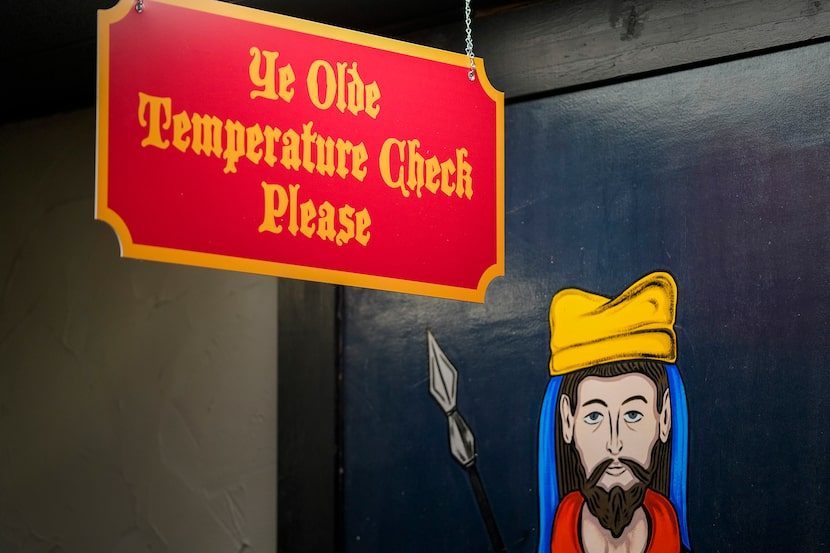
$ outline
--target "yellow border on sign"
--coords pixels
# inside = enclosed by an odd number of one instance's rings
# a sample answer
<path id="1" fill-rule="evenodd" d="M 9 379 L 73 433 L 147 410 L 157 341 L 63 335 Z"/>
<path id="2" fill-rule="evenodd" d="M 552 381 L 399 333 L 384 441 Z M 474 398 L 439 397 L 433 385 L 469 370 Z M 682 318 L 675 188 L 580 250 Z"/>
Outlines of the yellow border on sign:
<path id="1" fill-rule="evenodd" d="M 504 275 L 504 94 L 493 87 L 486 75 L 483 60 L 476 57 L 476 81 L 496 104 L 496 209 L 497 261 L 482 274 L 476 289 L 472 289 L 333 270 L 153 246 L 134 244 L 128 227 L 121 217 L 108 206 L 109 78 L 110 26 L 127 16 L 134 8 L 135 0 L 121 0 L 111 8 L 98 11 L 98 27 L 96 139 L 96 197 L 94 218 L 109 223 L 118 238 L 122 257 L 127 257 L 313 281 L 483 303 L 488 285 L 495 277 Z M 151 9 L 154 2 L 300 32 L 458 66 L 464 69 L 458 78 L 466 78 L 470 59 L 465 55 L 370 34 L 213 0 L 144 0 L 144 10 Z"/>

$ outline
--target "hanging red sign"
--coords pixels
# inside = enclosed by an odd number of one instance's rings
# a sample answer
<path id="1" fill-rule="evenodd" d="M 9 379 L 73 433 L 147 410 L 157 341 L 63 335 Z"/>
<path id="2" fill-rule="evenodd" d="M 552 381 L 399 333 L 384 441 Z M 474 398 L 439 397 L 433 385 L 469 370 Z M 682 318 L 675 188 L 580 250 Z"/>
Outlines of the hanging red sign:
<path id="1" fill-rule="evenodd" d="M 123 256 L 482 302 L 489 281 L 504 273 L 503 95 L 491 86 L 478 59 L 475 80 L 469 80 L 470 58 L 461 55 L 210 0 L 123 0 L 113 8 L 99 11 L 96 216 L 116 229 Z"/>

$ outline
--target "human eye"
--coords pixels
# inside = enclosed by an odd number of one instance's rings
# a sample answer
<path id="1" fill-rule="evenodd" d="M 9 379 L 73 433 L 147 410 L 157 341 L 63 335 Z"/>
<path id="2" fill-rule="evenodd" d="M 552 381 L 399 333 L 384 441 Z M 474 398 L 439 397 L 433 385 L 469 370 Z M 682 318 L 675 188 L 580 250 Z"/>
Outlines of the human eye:
<path id="1" fill-rule="evenodd" d="M 597 411 L 593 411 L 587 415 L 583 418 L 584 422 L 590 425 L 595 425 L 601 422 L 603 417 L 601 413 Z"/>
<path id="2" fill-rule="evenodd" d="M 635 423 L 639 421 L 643 418 L 643 414 L 640 412 L 635 410 L 631 410 L 624 413 L 623 418 L 627 423 Z"/>

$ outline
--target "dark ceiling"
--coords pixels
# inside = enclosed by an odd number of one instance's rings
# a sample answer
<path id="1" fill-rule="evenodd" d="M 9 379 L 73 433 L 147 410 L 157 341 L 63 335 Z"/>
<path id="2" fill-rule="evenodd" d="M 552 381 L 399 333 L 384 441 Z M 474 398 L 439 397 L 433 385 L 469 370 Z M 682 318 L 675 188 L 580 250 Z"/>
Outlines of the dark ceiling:
<path id="1" fill-rule="evenodd" d="M 95 95 L 97 10 L 109 8 L 118 3 L 112 0 L 21 0 L 6 3 L 0 26 L 4 91 L 0 109 L 0 124 L 94 105 Z M 420 0 L 413 2 L 394 0 L 247 0 L 233 3 L 264 10 L 392 37 L 434 25 L 457 21 L 463 33 L 464 0 Z M 473 9 L 477 11 L 511 3 L 507 0 L 473 0 Z"/>

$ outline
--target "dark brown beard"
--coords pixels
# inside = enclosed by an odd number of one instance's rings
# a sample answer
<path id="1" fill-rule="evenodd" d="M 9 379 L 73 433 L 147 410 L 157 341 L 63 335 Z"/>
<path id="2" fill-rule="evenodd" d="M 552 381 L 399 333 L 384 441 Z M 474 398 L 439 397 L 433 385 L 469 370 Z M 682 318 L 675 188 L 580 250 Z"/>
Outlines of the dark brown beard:
<path id="1" fill-rule="evenodd" d="M 589 478 L 585 481 L 580 490 L 591 514 L 597 518 L 601 525 L 609 531 L 614 538 L 619 538 L 624 530 L 630 523 L 637 510 L 642 506 L 647 488 L 651 480 L 652 472 L 632 460 L 620 459 L 632 472 L 638 481 L 624 491 L 620 486 L 615 486 L 608 492 L 596 484 L 613 460 L 608 459 L 595 468 Z"/>

